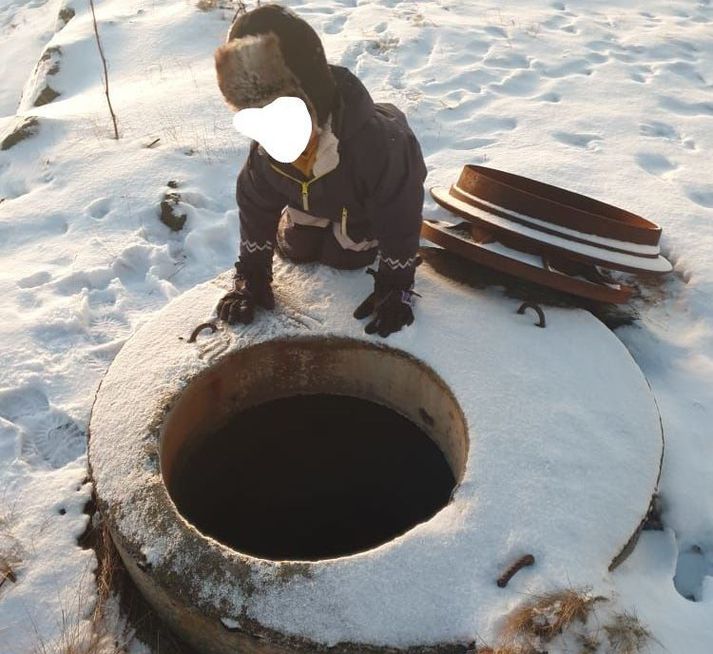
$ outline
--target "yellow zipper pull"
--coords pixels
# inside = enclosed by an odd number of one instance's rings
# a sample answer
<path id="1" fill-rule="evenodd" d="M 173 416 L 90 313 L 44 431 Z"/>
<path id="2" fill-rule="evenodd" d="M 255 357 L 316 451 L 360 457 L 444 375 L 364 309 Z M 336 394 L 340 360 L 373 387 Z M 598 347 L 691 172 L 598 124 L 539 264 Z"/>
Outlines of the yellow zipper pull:
<path id="1" fill-rule="evenodd" d="M 346 207 L 343 207 L 341 217 L 341 231 L 342 235 L 347 235 L 347 215 L 348 215 Z"/>
<path id="2" fill-rule="evenodd" d="M 306 212 L 309 210 L 308 191 L 309 183 L 305 181 L 301 182 L 302 190 L 302 197 L 303 208 Z"/>

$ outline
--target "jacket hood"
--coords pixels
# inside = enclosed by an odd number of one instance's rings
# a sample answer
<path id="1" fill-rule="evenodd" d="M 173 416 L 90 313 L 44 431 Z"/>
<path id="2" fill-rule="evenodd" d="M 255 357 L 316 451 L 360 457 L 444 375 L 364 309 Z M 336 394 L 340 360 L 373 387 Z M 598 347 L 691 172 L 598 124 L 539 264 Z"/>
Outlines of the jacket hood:
<path id="1" fill-rule="evenodd" d="M 353 135 L 374 115 L 375 111 L 374 103 L 368 91 L 360 80 L 347 68 L 330 64 L 329 66 L 337 87 L 337 97 L 333 111 L 332 130 L 340 141 L 349 139 Z"/>

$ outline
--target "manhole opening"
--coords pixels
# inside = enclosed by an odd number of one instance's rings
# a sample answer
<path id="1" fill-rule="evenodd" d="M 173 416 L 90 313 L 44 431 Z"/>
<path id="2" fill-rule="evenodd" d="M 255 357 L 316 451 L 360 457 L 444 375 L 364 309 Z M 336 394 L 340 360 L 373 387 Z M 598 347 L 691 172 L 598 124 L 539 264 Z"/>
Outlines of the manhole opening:
<path id="1" fill-rule="evenodd" d="M 316 560 L 353 555 L 385 543 L 432 517 L 447 504 L 464 471 L 468 445 L 464 416 L 450 390 L 430 368 L 399 351 L 344 339 L 302 339 L 266 343 L 237 352 L 191 382 L 176 401 L 164 422 L 161 440 L 161 465 L 164 481 L 179 512 L 200 531 L 243 553 L 272 560 Z"/>
<path id="2" fill-rule="evenodd" d="M 203 532 L 240 551 L 262 558 L 312 560 L 336 557 L 368 549 L 388 541 L 431 517 L 447 503 L 455 484 L 453 474 L 438 446 L 414 423 L 390 409 L 367 400 L 350 397 L 319 394 L 279 399 L 242 411 L 222 429 L 188 445 L 170 489 L 179 512 Z"/>

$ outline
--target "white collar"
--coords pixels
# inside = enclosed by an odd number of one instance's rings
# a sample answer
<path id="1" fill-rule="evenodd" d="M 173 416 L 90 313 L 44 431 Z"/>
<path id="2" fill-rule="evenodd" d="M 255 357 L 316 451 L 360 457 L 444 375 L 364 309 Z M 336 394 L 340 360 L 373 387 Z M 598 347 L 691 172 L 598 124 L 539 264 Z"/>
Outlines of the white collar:
<path id="1" fill-rule="evenodd" d="M 313 166 L 313 173 L 314 177 L 319 177 L 335 169 L 338 165 L 340 160 L 338 150 L 339 141 L 332 131 L 331 128 L 332 115 L 330 114 L 323 128 L 318 128 L 319 139 Z"/>
<path id="2" fill-rule="evenodd" d="M 338 149 L 339 140 L 331 129 L 332 114 L 330 114 L 323 128 L 318 127 L 317 131 L 319 138 L 312 172 L 315 177 L 319 177 L 333 170 L 338 166 L 340 159 Z M 258 152 L 263 155 L 269 157 L 267 151 L 258 142 Z"/>

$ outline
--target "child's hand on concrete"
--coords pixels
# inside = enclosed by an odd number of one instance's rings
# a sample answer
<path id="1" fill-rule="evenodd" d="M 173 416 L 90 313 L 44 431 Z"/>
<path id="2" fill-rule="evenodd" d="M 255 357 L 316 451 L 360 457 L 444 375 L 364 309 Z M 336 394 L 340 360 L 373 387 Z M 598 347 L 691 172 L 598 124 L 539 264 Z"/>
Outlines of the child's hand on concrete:
<path id="1" fill-rule="evenodd" d="M 248 324 L 253 321 L 255 309 L 258 305 L 269 310 L 274 309 L 274 299 L 270 278 L 252 273 L 244 268 L 239 261 L 235 263 L 236 270 L 233 289 L 220 300 L 216 309 L 218 318 L 231 324 L 238 323 Z"/>

